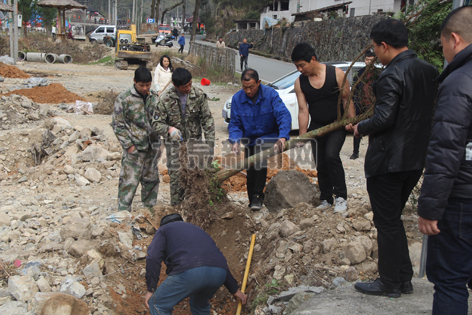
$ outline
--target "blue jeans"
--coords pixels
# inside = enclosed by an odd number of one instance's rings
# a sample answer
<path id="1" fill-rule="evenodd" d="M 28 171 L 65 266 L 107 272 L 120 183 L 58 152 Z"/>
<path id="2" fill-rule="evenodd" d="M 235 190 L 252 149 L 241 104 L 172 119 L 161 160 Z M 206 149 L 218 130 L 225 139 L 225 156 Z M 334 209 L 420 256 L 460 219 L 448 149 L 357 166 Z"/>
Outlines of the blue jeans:
<path id="1" fill-rule="evenodd" d="M 472 277 L 472 200 L 464 200 L 450 199 L 446 208 L 442 219 L 438 221 L 439 234 L 434 236 L 430 236 L 428 243 L 427 266 L 427 272 L 428 280 L 435 284 L 434 288 L 433 315 L 466 315 L 468 312 L 468 294 L 467 284 L 470 288 L 470 284 Z"/>
<path id="2" fill-rule="evenodd" d="M 186 298 L 190 297 L 189 303 L 192 314 L 197 315 L 203 314 L 210 315 L 210 305 L 209 301 L 220 287 L 222 286 L 226 279 L 227 271 L 218 267 L 209 267 L 205 266 L 188 270 L 182 273 L 169 276 L 163 282 L 157 289 L 149 301 L 151 315 L 171 315 L 175 305 L 176 305 Z"/>

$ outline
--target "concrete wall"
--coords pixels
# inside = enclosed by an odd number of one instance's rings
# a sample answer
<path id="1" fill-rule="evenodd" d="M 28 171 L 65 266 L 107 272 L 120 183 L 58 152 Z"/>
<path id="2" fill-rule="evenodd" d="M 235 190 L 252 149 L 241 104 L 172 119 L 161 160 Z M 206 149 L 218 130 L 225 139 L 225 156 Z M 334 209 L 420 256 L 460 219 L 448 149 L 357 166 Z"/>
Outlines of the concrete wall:
<path id="1" fill-rule="evenodd" d="M 198 57 L 201 57 L 205 59 L 208 65 L 215 66 L 221 66 L 225 75 L 234 76 L 235 70 L 235 59 L 236 53 L 234 50 L 227 48 L 219 49 L 215 47 L 206 44 L 202 44 L 194 42 L 190 42 L 190 46 L 189 53 Z"/>
<path id="2" fill-rule="evenodd" d="M 377 15 L 375 16 L 368 16 L 341 18 L 317 22 L 310 21 L 297 23 L 300 27 L 286 28 L 275 28 L 273 30 L 243 30 L 229 34 L 225 38 L 225 42 L 232 47 L 237 48 L 239 43 L 245 38 L 250 42 L 254 42 L 254 49 L 263 52 L 279 56 L 283 59 L 290 59 L 291 53 L 295 45 L 301 42 L 308 42 L 315 48 L 319 61 L 351 61 L 361 52 L 365 46 L 371 43 L 370 36 L 370 31 L 375 24 L 386 17 Z"/>

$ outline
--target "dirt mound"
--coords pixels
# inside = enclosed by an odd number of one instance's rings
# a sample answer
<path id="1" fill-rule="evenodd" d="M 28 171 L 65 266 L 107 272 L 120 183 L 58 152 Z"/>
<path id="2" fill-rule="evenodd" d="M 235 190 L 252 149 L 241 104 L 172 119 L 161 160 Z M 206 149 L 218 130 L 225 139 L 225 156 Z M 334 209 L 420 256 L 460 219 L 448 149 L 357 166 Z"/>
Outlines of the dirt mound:
<path id="1" fill-rule="evenodd" d="M 115 100 L 119 94 L 119 92 L 117 92 L 113 89 L 111 89 L 103 93 L 100 93 L 101 100 L 100 101 L 95 107 L 94 105 L 94 114 L 96 114 L 109 115 L 113 113 Z"/>
<path id="2" fill-rule="evenodd" d="M 1 62 L 0 63 L 0 76 L 4 77 L 5 78 L 13 78 L 26 79 L 31 77 L 27 74 L 15 66 L 11 65 L 7 65 Z"/>
<path id="3" fill-rule="evenodd" d="M 78 95 L 67 90 L 62 84 L 58 83 L 53 83 L 47 86 L 38 86 L 31 89 L 22 89 L 13 91 L 2 95 L 8 96 L 14 94 L 22 95 L 27 97 L 35 102 L 40 103 L 56 104 L 61 103 L 71 103 L 77 100 L 86 101 L 86 100 Z"/>

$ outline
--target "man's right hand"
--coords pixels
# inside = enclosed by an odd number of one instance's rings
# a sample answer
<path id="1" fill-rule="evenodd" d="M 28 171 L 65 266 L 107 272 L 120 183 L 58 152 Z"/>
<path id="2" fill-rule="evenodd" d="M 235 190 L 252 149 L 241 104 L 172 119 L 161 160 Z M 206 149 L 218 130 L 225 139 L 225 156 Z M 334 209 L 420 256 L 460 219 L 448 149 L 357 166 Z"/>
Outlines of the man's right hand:
<path id="1" fill-rule="evenodd" d="M 241 300 L 242 305 L 246 305 L 247 301 L 247 295 L 243 293 L 239 290 L 234 294 L 233 294 L 235 297 Z"/>
<path id="2" fill-rule="evenodd" d="M 232 153 L 236 155 L 239 155 L 240 153 L 239 147 L 239 143 L 234 143 L 232 146 Z"/>
<path id="3" fill-rule="evenodd" d="M 126 150 L 128 151 L 126 152 L 131 153 L 135 151 L 135 149 L 136 149 L 134 145 L 132 146 Z"/>
<path id="4" fill-rule="evenodd" d="M 170 135 L 172 140 L 177 141 L 182 141 L 183 139 L 180 130 L 174 127 L 171 127 L 168 132 Z"/>
<path id="5" fill-rule="evenodd" d="M 242 53 L 240 56 L 243 57 Z"/>

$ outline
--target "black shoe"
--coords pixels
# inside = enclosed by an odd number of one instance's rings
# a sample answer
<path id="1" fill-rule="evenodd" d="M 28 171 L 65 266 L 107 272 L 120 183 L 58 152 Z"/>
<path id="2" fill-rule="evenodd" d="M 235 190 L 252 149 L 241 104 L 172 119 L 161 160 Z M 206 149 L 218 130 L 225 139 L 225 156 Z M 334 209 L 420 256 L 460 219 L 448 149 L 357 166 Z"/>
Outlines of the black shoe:
<path id="1" fill-rule="evenodd" d="M 354 160 L 358 158 L 359 158 L 359 153 L 354 152 L 350 157 L 350 159 Z"/>
<path id="2" fill-rule="evenodd" d="M 260 195 L 254 195 L 252 199 L 251 208 L 251 210 L 255 210 L 257 211 L 261 209 L 263 205 L 262 203 L 262 199 Z"/>
<path id="3" fill-rule="evenodd" d="M 413 292 L 413 287 L 411 281 L 401 282 L 400 287 L 401 293 L 406 294 L 412 294 Z"/>
<path id="4" fill-rule="evenodd" d="M 401 296 L 401 292 L 400 292 L 399 288 L 388 288 L 381 282 L 380 278 L 372 282 L 359 282 L 355 284 L 355 289 L 362 293 L 370 295 L 384 295 L 393 298 L 397 298 Z"/>

